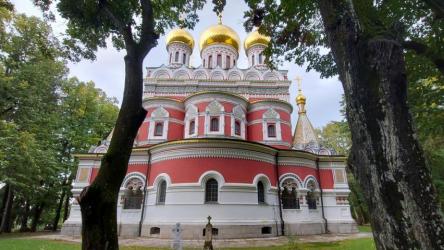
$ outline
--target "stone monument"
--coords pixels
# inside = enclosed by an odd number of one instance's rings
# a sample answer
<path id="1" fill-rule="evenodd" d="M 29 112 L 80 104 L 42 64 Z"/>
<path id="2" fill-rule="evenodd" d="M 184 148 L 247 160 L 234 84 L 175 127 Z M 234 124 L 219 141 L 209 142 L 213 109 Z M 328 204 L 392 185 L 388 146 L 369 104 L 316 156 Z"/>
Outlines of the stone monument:
<path id="1" fill-rule="evenodd" d="M 212 239 L 212 225 L 210 221 L 211 220 L 211 216 L 207 216 L 208 222 L 205 228 L 205 237 L 204 250 L 213 250 Z"/>
<path id="2" fill-rule="evenodd" d="M 180 223 L 176 223 L 175 227 L 172 230 L 173 236 L 174 238 L 172 244 L 172 249 L 177 250 L 182 250 L 183 248 L 181 235 L 182 229 L 180 226 Z"/>

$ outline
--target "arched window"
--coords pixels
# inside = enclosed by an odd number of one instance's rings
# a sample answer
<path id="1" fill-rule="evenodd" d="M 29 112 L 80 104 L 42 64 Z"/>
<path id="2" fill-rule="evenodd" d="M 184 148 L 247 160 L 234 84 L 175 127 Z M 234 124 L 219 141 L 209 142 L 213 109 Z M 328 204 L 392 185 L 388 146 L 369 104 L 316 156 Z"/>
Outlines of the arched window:
<path id="1" fill-rule="evenodd" d="M 225 67 L 226 69 L 230 68 L 230 63 L 231 59 L 230 56 L 227 55 L 226 58 Z"/>
<path id="2" fill-rule="evenodd" d="M 155 136 L 162 136 L 163 134 L 163 122 L 156 122 L 155 126 L 154 135 Z"/>
<path id="3" fill-rule="evenodd" d="M 175 56 L 175 62 L 178 62 L 179 60 L 179 53 L 180 52 L 176 51 Z"/>
<path id="4" fill-rule="evenodd" d="M 218 201 L 218 183 L 215 179 L 211 178 L 206 182 L 205 189 L 205 202 L 209 203 Z"/>
<path id="5" fill-rule="evenodd" d="M 187 54 L 183 53 L 182 64 L 186 64 L 186 55 Z"/>
<path id="6" fill-rule="evenodd" d="M 257 185 L 258 201 L 259 204 L 265 203 L 265 199 L 264 186 L 262 182 L 260 180 Z"/>
<path id="7" fill-rule="evenodd" d="M 210 124 L 210 130 L 211 132 L 215 132 L 219 131 L 219 118 L 217 117 L 211 117 Z"/>
<path id="8" fill-rule="evenodd" d="M 142 189 L 143 183 L 140 179 L 136 178 L 131 178 L 127 183 L 125 188 L 123 200 L 124 200 L 123 205 L 123 209 L 140 209 L 142 204 L 143 198 L 143 194 Z"/>
<path id="9" fill-rule="evenodd" d="M 268 124 L 267 127 L 267 131 L 268 137 L 270 137 L 275 138 L 276 136 L 276 128 L 275 124 Z"/>
<path id="10" fill-rule="evenodd" d="M 159 183 L 158 190 L 158 197 L 157 201 L 159 204 L 163 204 L 165 203 L 166 193 L 166 182 L 167 181 L 163 180 Z"/>
<path id="11" fill-rule="evenodd" d="M 308 191 L 306 196 L 307 206 L 308 204 L 308 209 L 316 209 L 317 207 L 317 199 L 315 193 L 314 193 L 316 186 L 315 182 L 312 180 L 311 180 L 307 183 L 307 187 Z"/>
<path id="12" fill-rule="evenodd" d="M 222 57 L 219 53 L 217 56 L 217 66 L 223 67 L 222 66 Z"/>
<path id="13" fill-rule="evenodd" d="M 254 67 L 255 63 L 255 57 L 253 53 L 252 58 L 252 64 Z"/>
<path id="14" fill-rule="evenodd" d="M 208 59 L 208 68 L 212 68 L 212 55 L 210 55 Z"/>
<path id="15" fill-rule="evenodd" d="M 259 55 L 259 59 L 258 57 L 259 61 L 259 64 L 262 64 L 263 62 L 263 57 L 261 52 Z"/>
<path id="16" fill-rule="evenodd" d="M 195 120 L 191 120 L 189 124 L 189 135 L 193 135 L 195 132 Z"/>
<path id="17" fill-rule="evenodd" d="M 300 204 L 299 199 L 297 195 L 297 191 L 296 189 L 297 185 L 295 181 L 292 179 L 288 179 L 284 181 L 283 186 L 283 191 L 282 189 L 281 195 L 282 205 L 283 209 L 300 209 Z"/>
<path id="18" fill-rule="evenodd" d="M 240 136 L 241 134 L 241 125 L 240 121 L 236 120 L 234 124 L 234 128 L 235 134 L 236 135 Z"/>

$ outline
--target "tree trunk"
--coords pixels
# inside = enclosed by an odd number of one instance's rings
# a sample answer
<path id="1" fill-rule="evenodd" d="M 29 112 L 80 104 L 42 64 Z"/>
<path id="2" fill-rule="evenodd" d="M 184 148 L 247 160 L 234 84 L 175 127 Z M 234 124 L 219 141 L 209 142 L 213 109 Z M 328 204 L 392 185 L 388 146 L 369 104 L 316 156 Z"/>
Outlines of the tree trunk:
<path id="1" fill-rule="evenodd" d="M 34 208 L 33 212 L 33 216 L 31 226 L 31 232 L 35 232 L 37 231 L 37 227 L 40 220 L 41 215 L 43 211 L 44 205 L 44 203 L 40 203 L 42 204 L 37 204 Z"/>
<path id="2" fill-rule="evenodd" d="M 28 221 L 30 208 L 29 206 L 29 202 L 25 200 L 24 209 L 21 220 L 20 227 L 19 231 L 22 232 L 27 232 L 31 230 L 28 227 Z"/>
<path id="3" fill-rule="evenodd" d="M 7 197 L 5 205 L 5 208 L 3 212 L 2 219 L 0 226 L 0 233 L 4 232 L 9 233 L 11 232 L 12 223 L 11 218 L 12 208 L 14 196 L 13 191 L 13 187 L 10 185 L 8 185 L 8 188 L 6 193 L 5 194 Z"/>
<path id="4" fill-rule="evenodd" d="M 52 227 L 52 231 L 57 231 L 58 225 L 60 218 L 61 212 L 63 205 L 63 203 L 65 199 L 66 192 L 65 187 L 62 187 L 62 193 L 60 197 L 58 205 L 56 209 L 56 213 L 54 219 Z"/>
<path id="5" fill-rule="evenodd" d="M 1 226 L 3 214 L 6 207 L 7 199 L 8 198 L 9 186 L 7 183 L 4 188 L 4 192 L 3 194 L 2 201 L 0 209 L 0 224 Z"/>
<path id="6" fill-rule="evenodd" d="M 127 54 L 125 57 L 125 86 L 122 104 L 116 123 L 108 151 L 102 158 L 100 170 L 94 182 L 83 190 L 78 200 L 81 207 L 82 217 L 82 249 L 118 249 L 117 222 L 116 214 L 117 206 L 117 199 L 121 184 L 126 174 L 130 155 L 133 147 L 134 139 L 140 126 L 146 115 L 146 111 L 142 107 L 143 83 L 143 76 L 142 63 L 146 53 L 139 53 L 136 48 L 133 48 L 127 45 Z"/>
<path id="7" fill-rule="evenodd" d="M 355 1 L 341 0 L 318 0 L 320 10 L 324 25 L 344 89 L 346 103 L 347 119 L 350 125 L 353 145 L 349 159 L 349 164 L 364 194 L 370 213 L 373 232 L 378 249 L 444 249 L 444 225 L 435 190 L 432 184 L 430 172 L 426 165 L 422 151 L 416 138 L 406 100 L 407 94 L 407 84 L 402 47 L 392 39 L 388 33 L 370 34 L 362 27 L 369 24 L 369 19 L 360 21 L 357 12 Z M 374 32 L 382 27 L 372 26 Z"/>
<path id="8" fill-rule="evenodd" d="M 68 191 L 65 197 L 64 207 L 63 222 L 65 222 L 68 218 L 69 216 L 70 200 L 72 193 L 71 195 L 71 191 Z"/>

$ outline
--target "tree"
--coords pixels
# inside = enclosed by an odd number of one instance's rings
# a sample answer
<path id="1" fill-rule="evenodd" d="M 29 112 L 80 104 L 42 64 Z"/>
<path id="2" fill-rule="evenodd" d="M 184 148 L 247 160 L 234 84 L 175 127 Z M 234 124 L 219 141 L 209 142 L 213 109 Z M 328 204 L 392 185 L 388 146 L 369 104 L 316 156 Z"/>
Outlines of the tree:
<path id="1" fill-rule="evenodd" d="M 254 24 L 261 24 L 259 31 L 270 35 L 272 42 L 266 53 L 271 56 L 286 52 L 287 59 L 293 58 L 299 64 L 308 63 L 308 69 L 319 70 L 324 77 L 338 74 L 343 86 L 345 95 L 347 120 L 351 130 L 352 145 L 348 163 L 362 190 L 370 213 L 373 232 L 378 249 L 444 249 L 444 226 L 442 213 L 439 208 L 436 191 L 432 184 L 430 172 L 415 134 L 407 103 L 407 85 L 404 50 L 409 48 L 403 46 L 404 41 L 409 42 L 409 32 L 419 24 L 430 28 L 435 38 L 430 40 L 442 41 L 442 30 L 432 28 L 443 26 L 442 4 L 437 1 L 347 1 L 343 0 L 293 1 L 247 1 L 252 11 L 246 12 L 248 29 Z M 414 52 L 418 55 L 435 64 L 435 68 L 439 71 L 439 62 L 444 50 L 436 49 L 432 58 L 429 54 Z M 408 24 L 402 27 L 400 20 Z M 269 57 L 269 61 L 273 61 L 276 57 Z M 441 47 L 435 42 L 436 48 Z"/>
<path id="2" fill-rule="evenodd" d="M 127 1 L 109 1 L 105 0 L 95 1 L 90 0 L 84 1 L 58 0 L 57 8 L 62 17 L 68 20 L 68 27 L 67 32 L 70 38 L 67 44 L 92 53 L 84 53 L 93 57 L 93 53 L 99 47 L 106 47 L 106 39 L 111 38 L 114 46 L 119 49 L 125 49 L 125 85 L 122 103 L 108 151 L 102 158 L 100 170 L 94 182 L 88 187 L 83 190 L 78 200 L 81 207 L 82 217 L 82 249 L 118 249 L 116 210 L 118 193 L 122 182 L 127 171 L 127 167 L 134 140 L 139 127 L 146 115 L 146 111 L 142 108 L 143 82 L 143 75 L 142 64 L 145 57 L 156 44 L 160 34 L 167 28 L 178 25 L 191 28 L 197 20 L 196 10 L 202 8 L 205 1 L 201 0 L 188 1 L 184 0 L 166 1 L 137 0 Z M 36 0 L 34 2 L 47 12 L 52 1 L 46 0 Z M 180 18 L 181 14 L 186 18 Z"/>

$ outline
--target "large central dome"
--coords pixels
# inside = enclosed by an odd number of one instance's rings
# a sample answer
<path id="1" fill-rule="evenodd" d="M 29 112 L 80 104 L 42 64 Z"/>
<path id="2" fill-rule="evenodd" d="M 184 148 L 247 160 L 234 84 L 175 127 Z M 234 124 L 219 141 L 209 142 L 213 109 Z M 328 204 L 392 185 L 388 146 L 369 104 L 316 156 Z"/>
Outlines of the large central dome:
<path id="1" fill-rule="evenodd" d="M 207 28 L 201 35 L 199 45 L 201 51 L 208 46 L 214 44 L 223 44 L 228 45 L 233 47 L 237 50 L 239 50 L 240 39 L 237 33 L 231 28 L 220 23 Z"/>

